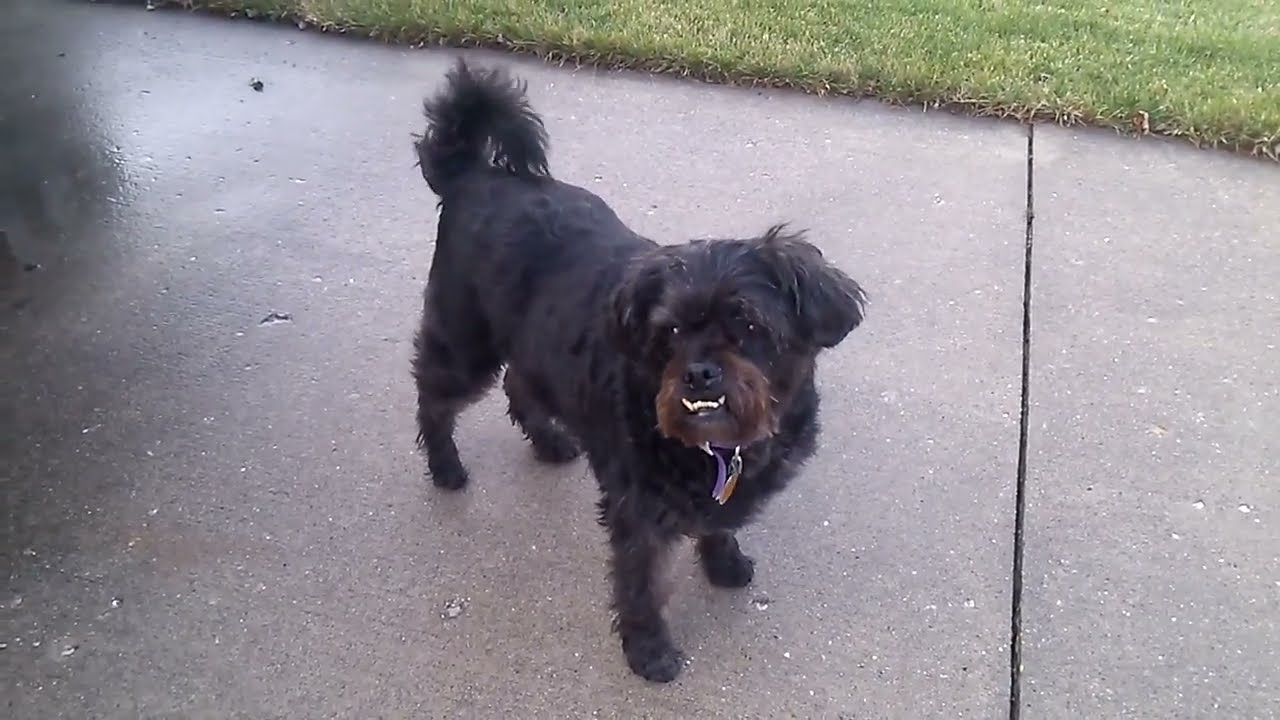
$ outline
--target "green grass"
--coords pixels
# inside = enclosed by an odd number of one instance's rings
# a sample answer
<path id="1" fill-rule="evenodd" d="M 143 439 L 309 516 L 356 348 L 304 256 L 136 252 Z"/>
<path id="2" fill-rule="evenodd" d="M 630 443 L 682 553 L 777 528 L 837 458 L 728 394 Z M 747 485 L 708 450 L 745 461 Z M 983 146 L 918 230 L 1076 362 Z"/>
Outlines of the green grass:
<path id="1" fill-rule="evenodd" d="M 1131 132 L 1180 136 L 1196 142 L 1280 159 L 1280 0 L 751 0 L 183 0 L 183 4 L 293 18 L 327 29 L 343 29 L 399 42 L 497 45 L 562 59 L 680 73 L 722 82 L 792 86 L 813 92 L 876 96 L 891 101 L 946 106 L 981 114 L 1099 125 Z"/>

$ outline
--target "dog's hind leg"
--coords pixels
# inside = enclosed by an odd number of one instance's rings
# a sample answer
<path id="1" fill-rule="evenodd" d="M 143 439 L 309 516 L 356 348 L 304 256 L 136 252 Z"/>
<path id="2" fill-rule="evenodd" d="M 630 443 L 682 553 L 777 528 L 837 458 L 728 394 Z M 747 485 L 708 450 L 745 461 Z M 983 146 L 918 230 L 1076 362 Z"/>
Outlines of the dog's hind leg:
<path id="1" fill-rule="evenodd" d="M 464 408 L 478 400 L 496 379 L 502 359 L 491 346 L 481 318 L 465 312 L 465 317 L 447 316 L 436 312 L 428 305 L 414 343 L 415 351 L 412 367 L 418 394 L 418 445 L 426 452 L 428 466 L 434 485 L 449 490 L 461 489 L 468 481 L 468 474 L 459 456 L 454 437 L 457 416 Z M 453 317 L 451 323 L 432 321 L 437 320 Z M 452 328 L 466 328 L 460 333 Z"/>
<path id="2" fill-rule="evenodd" d="M 549 463 L 567 463 L 580 456 L 581 450 L 575 439 L 557 423 L 547 410 L 529 379 L 521 375 L 518 370 L 508 366 L 502 386 L 508 398 L 508 413 L 513 423 L 517 425 L 530 443 L 538 460 Z"/>

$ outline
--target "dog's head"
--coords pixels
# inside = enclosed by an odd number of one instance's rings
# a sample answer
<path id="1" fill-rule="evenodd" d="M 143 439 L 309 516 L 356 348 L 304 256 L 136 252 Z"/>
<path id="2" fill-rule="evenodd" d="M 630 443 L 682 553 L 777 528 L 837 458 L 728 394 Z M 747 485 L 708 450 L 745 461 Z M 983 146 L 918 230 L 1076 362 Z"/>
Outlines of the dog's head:
<path id="1" fill-rule="evenodd" d="M 659 432 L 692 447 L 749 445 L 773 434 L 795 390 L 808 380 L 817 353 L 838 344 L 862 321 L 865 298 L 859 285 L 825 260 L 819 248 L 779 225 L 760 237 L 744 240 L 701 240 L 657 249 L 636 260 L 612 298 L 609 321 L 612 341 L 658 389 L 655 398 Z"/>

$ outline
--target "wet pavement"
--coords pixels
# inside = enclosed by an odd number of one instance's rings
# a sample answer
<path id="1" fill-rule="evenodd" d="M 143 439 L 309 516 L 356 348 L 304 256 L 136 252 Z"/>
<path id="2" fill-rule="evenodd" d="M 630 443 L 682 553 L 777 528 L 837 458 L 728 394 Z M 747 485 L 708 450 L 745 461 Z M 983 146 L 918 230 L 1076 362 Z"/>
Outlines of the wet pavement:
<path id="1" fill-rule="evenodd" d="M 516 66 L 551 131 L 553 173 L 599 192 L 639 231 L 663 239 L 756 232 L 779 219 L 798 222 L 873 295 L 868 322 L 822 362 L 825 429 L 820 452 L 800 479 L 742 539 L 759 564 L 754 586 L 734 593 L 708 588 L 686 552 L 668 617 L 692 663 L 677 684 L 651 687 L 629 674 L 608 628 L 604 538 L 593 518 L 594 484 L 583 465 L 539 467 L 493 396 L 466 414 L 457 438 L 476 482 L 460 496 L 433 492 L 415 448 L 408 357 L 434 232 L 435 202 L 413 165 L 411 134 L 421 130 L 420 104 L 456 53 L 396 48 L 284 27 L 122 7 L 25 2 L 0 21 L 0 199 L 0 491 L 0 702 L 6 718 L 631 717 L 997 718 L 1008 717 L 1028 195 L 1027 130 L 1018 125 L 621 73 L 564 69 L 484 52 L 473 56 Z M 1280 717 L 1280 488 L 1276 485 L 1280 371 L 1276 342 L 1280 178 L 1276 166 L 1165 143 L 1038 127 L 1034 140 L 1033 306 L 1023 589 L 1022 715 L 1031 718 Z"/>

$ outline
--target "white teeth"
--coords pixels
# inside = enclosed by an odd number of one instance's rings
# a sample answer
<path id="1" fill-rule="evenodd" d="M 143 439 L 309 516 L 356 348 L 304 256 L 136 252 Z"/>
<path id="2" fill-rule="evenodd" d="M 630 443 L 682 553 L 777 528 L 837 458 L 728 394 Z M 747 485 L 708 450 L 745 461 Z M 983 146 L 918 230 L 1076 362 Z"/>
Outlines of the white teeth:
<path id="1" fill-rule="evenodd" d="M 704 410 L 710 410 L 722 407 L 725 401 L 724 395 L 714 400 L 706 400 L 692 401 L 682 398 L 681 401 L 689 412 L 694 413 Z"/>

